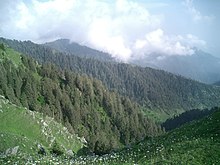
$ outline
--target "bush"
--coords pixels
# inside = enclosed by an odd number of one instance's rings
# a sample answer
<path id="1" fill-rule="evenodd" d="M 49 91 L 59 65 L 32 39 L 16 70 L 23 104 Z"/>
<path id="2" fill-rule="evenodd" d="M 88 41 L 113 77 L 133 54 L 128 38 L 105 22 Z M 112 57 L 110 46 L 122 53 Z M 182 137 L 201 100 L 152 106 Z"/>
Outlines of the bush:
<path id="1" fill-rule="evenodd" d="M 5 50 L 5 48 L 3 43 L 0 44 L 0 50 L 1 48 L 4 52 Z"/>
<path id="2" fill-rule="evenodd" d="M 61 147 L 57 142 L 56 139 L 53 144 L 50 152 L 52 153 L 50 154 L 53 154 L 57 156 L 59 156 L 63 154 L 64 153 Z"/>

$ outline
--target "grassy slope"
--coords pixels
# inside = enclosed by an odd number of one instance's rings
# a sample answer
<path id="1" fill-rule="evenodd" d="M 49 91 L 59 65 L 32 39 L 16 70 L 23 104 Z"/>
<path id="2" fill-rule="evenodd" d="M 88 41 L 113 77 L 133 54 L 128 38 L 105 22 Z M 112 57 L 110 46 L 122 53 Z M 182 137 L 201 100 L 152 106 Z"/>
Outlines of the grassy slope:
<path id="1" fill-rule="evenodd" d="M 82 148 L 83 144 L 77 136 L 70 134 L 65 127 L 58 123 L 53 120 L 52 118 L 44 116 L 39 113 L 30 111 L 12 104 L 2 96 L 0 96 L 0 151 L 2 155 L 8 148 L 12 148 L 19 145 L 19 152 L 33 155 L 37 155 L 38 150 L 37 148 L 37 144 L 41 144 L 45 148 L 48 153 L 51 148 L 55 139 L 58 144 L 59 144 L 61 149 L 65 152 L 71 150 L 75 153 Z"/>
<path id="2" fill-rule="evenodd" d="M 195 121 L 191 123 L 187 124 L 164 135 L 153 139 L 152 138 L 148 138 L 136 145 L 131 148 L 125 149 L 120 152 L 114 153 L 100 157 L 91 157 L 79 158 L 75 160 L 75 163 L 96 164 L 160 164 L 162 165 L 167 164 L 192 164 L 190 165 L 197 164 L 199 165 L 204 164 L 220 164 L 220 110 L 214 113 L 214 114 L 199 121 Z"/>
<path id="3" fill-rule="evenodd" d="M 0 49 L 0 60 L 7 58 L 7 59 L 12 61 L 15 66 L 18 66 L 22 64 L 20 53 L 17 52 L 10 48 L 6 46 L 5 45 L 5 50 Z"/>
<path id="4" fill-rule="evenodd" d="M 39 113 L 29 111 L 17 106 L 10 103 L 2 97 L 1 98 L 0 103 L 0 107 L 2 111 L 0 114 L 1 124 L 0 122 L 1 133 L 1 137 L 5 136 L 8 140 L 0 145 L 0 152 L 7 148 L 12 147 L 11 144 L 18 144 L 11 136 L 13 136 L 20 141 L 23 141 L 24 137 L 27 136 L 30 143 L 38 141 L 47 147 L 49 147 L 49 141 L 44 138 L 52 139 L 56 136 L 56 140 L 63 144 L 66 148 L 72 148 L 75 152 L 80 149 L 81 146 L 78 140 L 77 140 L 70 134 L 69 134 L 67 130 L 63 130 L 62 125 L 57 123 L 51 118 L 47 117 L 43 117 L 43 115 Z M 23 65 L 22 64 L 20 53 L 19 53 L 8 47 L 4 45 L 5 49 L 4 50 L 0 49 L 0 59 L 4 60 L 5 59 L 12 61 L 15 66 Z M 46 129 L 44 133 L 49 135 L 42 138 L 42 129 Z M 35 74 L 36 79 L 40 79 L 39 75 Z M 25 151 L 31 149 L 28 147 L 26 147 Z M 67 137 L 72 137 L 70 138 L 72 145 Z M 53 134 L 50 137 L 49 134 Z M 62 136 L 61 132 L 64 133 Z M 2 138 L 0 140 L 4 139 L 6 138 Z"/>
<path id="5" fill-rule="evenodd" d="M 33 160 L 33 157 L 43 156 L 38 154 L 39 149 L 36 145 L 41 144 L 49 156 L 55 140 L 61 150 L 65 153 L 70 150 L 76 153 L 84 146 L 81 139 L 75 135 L 70 134 L 67 129 L 60 124 L 56 122 L 50 117 L 44 116 L 40 113 L 30 111 L 22 107 L 19 107 L 11 103 L 6 99 L 2 96 L 0 96 L 0 159 L 0 164 L 9 164 L 13 162 L 18 163 L 25 162 L 29 160 L 27 159 Z M 21 57 L 19 53 L 8 47 L 4 45 L 5 46 L 4 50 L 0 48 L 0 60 L 4 60 L 7 59 L 13 62 L 16 67 L 22 64 Z M 15 146 L 19 146 L 18 154 L 12 157 L 5 155 L 7 149 L 14 148 Z M 43 159 L 47 162 L 49 161 L 48 156 Z M 40 79 L 39 75 L 35 75 L 36 79 Z M 32 161 L 31 163 L 37 163 Z"/>

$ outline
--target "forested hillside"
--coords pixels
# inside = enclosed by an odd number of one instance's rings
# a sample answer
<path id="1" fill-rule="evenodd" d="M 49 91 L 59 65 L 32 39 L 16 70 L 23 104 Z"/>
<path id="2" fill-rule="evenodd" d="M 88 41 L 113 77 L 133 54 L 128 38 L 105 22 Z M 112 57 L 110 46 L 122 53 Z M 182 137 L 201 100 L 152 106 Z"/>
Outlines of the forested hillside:
<path id="1" fill-rule="evenodd" d="M 158 69 L 158 68 L 169 72 L 199 81 L 205 83 L 211 84 L 216 81 L 220 79 L 220 72 L 219 74 L 220 67 L 219 62 L 220 64 L 220 59 L 210 54 L 206 53 L 201 50 L 194 48 L 194 54 L 190 56 L 181 56 L 177 55 L 169 56 L 163 59 L 159 58 L 165 56 L 162 54 L 154 53 L 144 58 L 135 58 L 129 61 L 130 64 L 134 64 L 138 66 L 146 67 L 150 67 Z M 82 46 L 67 39 L 60 39 L 55 41 L 43 44 L 45 45 L 62 52 L 68 53 L 82 57 L 92 58 L 104 61 L 108 61 L 112 60 L 116 61 L 116 59 L 112 58 L 109 54 L 92 49 L 85 46 Z"/>
<path id="2" fill-rule="evenodd" d="M 156 138 L 146 138 L 141 142 L 135 145 L 130 148 L 125 148 L 124 150 L 99 157 L 98 156 L 94 157 L 88 156 L 84 158 L 78 158 L 72 163 L 79 164 L 94 164 L 117 165 L 127 164 L 150 165 L 155 165 L 190 164 L 196 165 L 215 164 L 220 164 L 220 134 L 219 130 L 220 124 L 220 111 L 219 107 L 217 111 L 201 120 L 189 123 L 181 127 Z"/>
<path id="3" fill-rule="evenodd" d="M 68 53 L 68 54 L 77 56 L 82 57 L 93 59 L 97 59 L 103 61 L 114 61 L 110 54 L 98 51 L 85 46 L 80 45 L 77 43 L 69 41 L 71 40 L 65 39 L 60 39 L 53 42 L 49 42 L 42 45 L 44 45 L 48 47 L 52 48 L 61 52 L 63 52 Z"/>
<path id="4" fill-rule="evenodd" d="M 145 68 L 124 64 L 111 62 L 103 62 L 93 59 L 80 58 L 76 56 L 60 53 L 44 46 L 35 44 L 29 41 L 20 42 L 15 40 L 8 40 L 1 38 L 1 42 L 6 43 L 18 51 L 33 57 L 41 63 L 50 62 L 56 64 L 61 68 L 65 68 L 80 73 L 84 73 L 91 77 L 101 80 L 108 89 L 116 91 L 122 95 L 126 96 L 143 106 L 145 110 L 153 111 L 168 116 L 188 110 L 197 108 L 201 109 L 214 107 L 220 104 L 220 87 L 206 85 L 201 83 L 168 73 L 164 71 L 149 68 Z"/>
<path id="5" fill-rule="evenodd" d="M 133 63 L 140 66 L 150 66 L 154 68 L 159 68 L 172 73 L 175 74 L 181 75 L 185 77 L 193 79 L 204 83 L 211 84 L 212 84 L 220 79 L 220 71 L 219 73 L 220 67 L 220 58 L 214 56 L 210 54 L 196 48 L 194 48 L 194 54 L 190 55 L 180 56 L 179 55 L 167 56 L 164 58 L 160 58 L 158 57 L 163 57 L 163 54 L 158 54 L 156 53 L 149 56 L 150 57 L 147 56 L 143 59 L 136 59 L 138 60 L 131 62 Z"/>
<path id="6" fill-rule="evenodd" d="M 172 118 L 168 119 L 163 123 L 160 125 L 167 131 L 169 131 L 179 127 L 182 126 L 182 125 L 190 122 L 196 120 L 203 118 L 211 114 L 219 108 L 212 108 L 211 110 L 207 109 L 202 110 L 196 109 L 192 109 L 194 110 L 187 111 L 179 115 L 175 116 Z"/>
<path id="7" fill-rule="evenodd" d="M 60 123 L 62 123 L 71 131 L 76 133 L 80 136 L 84 136 L 88 142 L 89 149 L 97 153 L 104 153 L 123 146 L 133 143 L 142 139 L 146 136 L 153 136 L 161 132 L 160 127 L 155 124 L 144 116 L 138 105 L 130 100 L 129 98 L 121 96 L 115 92 L 108 91 L 99 80 L 91 78 L 85 75 L 84 76 L 66 70 L 62 71 L 59 68 L 52 64 L 46 64 L 40 65 L 35 61 L 29 57 L 21 55 L 13 50 L 2 44 L 1 43 L 0 52 L 0 95 L 3 95 L 13 103 L 17 105 L 21 105 L 33 111 L 37 111 L 54 118 Z"/>

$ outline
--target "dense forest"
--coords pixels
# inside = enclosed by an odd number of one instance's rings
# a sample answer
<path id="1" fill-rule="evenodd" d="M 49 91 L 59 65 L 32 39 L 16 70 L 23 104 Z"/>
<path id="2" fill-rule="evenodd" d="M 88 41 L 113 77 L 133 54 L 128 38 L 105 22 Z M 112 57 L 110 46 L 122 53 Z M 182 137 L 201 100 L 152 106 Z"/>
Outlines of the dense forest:
<path id="1" fill-rule="evenodd" d="M 215 107 L 209 110 L 209 109 L 200 110 L 198 109 L 192 109 L 194 110 L 187 111 L 179 115 L 175 116 L 172 118 L 168 119 L 163 123 L 160 125 L 167 131 L 169 131 L 179 127 L 182 126 L 182 125 L 190 122 L 196 120 L 203 118 L 215 112 L 218 108 L 219 107 Z"/>
<path id="2" fill-rule="evenodd" d="M 120 94 L 128 97 L 146 109 L 155 111 L 159 110 L 159 113 L 164 113 L 169 116 L 191 109 L 201 109 L 214 107 L 220 105 L 220 87 L 207 85 L 191 80 L 162 71 L 149 68 L 145 68 L 114 62 L 103 62 L 93 59 L 81 58 L 77 56 L 59 52 L 47 47 L 41 45 L 35 44 L 30 41 L 24 41 L 24 42 L 13 40 L 7 40 L 0 37 L 0 41 L 7 44 L 16 50 L 34 58 L 41 63 L 53 63 L 63 69 L 67 69 L 82 74 L 99 79 L 109 90 L 115 91 Z"/>
<path id="3" fill-rule="evenodd" d="M 77 74 L 67 70 L 61 70 L 53 64 L 46 64 L 40 65 L 30 57 L 24 56 L 1 44 L 0 49 L 0 95 L 3 95 L 13 103 L 17 105 L 21 105 L 33 111 L 41 112 L 56 119 L 58 122 L 62 123 L 71 131 L 78 134 L 80 137 L 84 136 L 89 144 L 89 149 L 98 154 L 105 153 L 140 140 L 147 136 L 152 136 L 161 133 L 161 129 L 152 121 L 144 116 L 140 110 L 140 106 L 129 99 L 129 98 L 121 96 L 115 92 L 108 91 L 104 86 L 101 81 L 84 75 Z"/>
<path id="4" fill-rule="evenodd" d="M 219 112 L 214 112 L 218 108 L 214 108 L 210 110 L 192 110 L 168 120 L 162 125 L 166 130 L 170 130 L 190 121 L 199 119 L 212 113 L 215 114 L 208 117 L 170 132 L 164 134 L 163 129 L 150 118 L 149 113 L 145 113 L 147 110 L 153 113 L 157 110 L 161 113 L 167 113 L 167 116 L 195 107 L 212 107 L 219 105 L 220 91 L 220 87 L 207 85 L 162 71 L 149 68 L 143 68 L 126 64 L 120 64 L 113 62 L 101 62 L 94 59 L 82 58 L 69 54 L 65 54 L 43 46 L 35 44 L 29 41 L 23 42 L 8 40 L 4 40 L 13 45 L 25 55 L 15 51 L 6 44 L 0 43 L 0 94 L 4 109 L 1 117 L 4 119 L 4 123 L 13 124 L 14 128 L 17 119 L 26 123 L 31 119 L 26 120 L 25 115 L 30 114 L 43 115 L 37 123 L 42 125 L 42 129 L 53 120 L 48 121 L 43 119 L 48 119 L 48 115 L 65 126 L 62 130 L 69 130 L 72 134 L 64 138 L 70 144 L 70 136 L 79 146 L 72 147 L 77 155 L 72 154 L 67 158 L 68 151 L 64 149 L 61 138 L 50 143 L 51 145 L 45 143 L 47 147 L 43 146 L 48 154 L 46 155 L 39 153 L 42 149 L 37 148 L 36 144 L 26 139 L 31 131 L 25 132 L 23 128 L 23 134 L 18 137 L 11 137 L 11 128 L 3 124 L 8 132 L 3 132 L 0 139 L 4 143 L 10 144 L 12 148 L 4 148 L 0 161 L 20 162 L 24 161 L 41 162 L 57 162 L 77 164 L 108 163 L 110 164 L 154 162 L 174 162 L 181 159 L 181 162 L 187 162 L 185 153 L 186 149 L 188 155 L 193 149 L 193 153 L 195 162 L 205 162 L 203 158 L 208 156 L 200 156 L 205 148 L 210 148 L 210 154 L 215 156 L 208 161 L 215 161 L 219 159 L 218 152 L 213 152 L 219 150 L 218 144 L 219 134 L 217 117 L 219 116 Z M 13 156 L 7 153 L 8 149 L 12 150 L 28 144 L 36 149 L 30 148 L 35 155 L 30 156 L 19 149 L 18 154 L 23 155 L 21 160 L 17 155 Z M 5 119 L 3 114 L 18 115 L 14 122 L 10 117 Z M 41 136 L 41 128 L 33 127 L 39 132 L 30 136 Z M 45 133 L 49 136 L 60 136 L 56 133 L 52 135 L 50 131 Z M 20 143 L 16 143 L 15 138 L 22 139 Z M 33 139 L 44 139 L 41 137 L 36 137 Z M 14 106 L 14 112 L 9 110 Z M 26 55 L 24 54 L 29 54 L 36 59 Z M 84 142 L 84 136 L 88 143 Z M 20 130 L 14 130 L 16 133 Z M 20 145 L 15 146 L 11 144 Z"/>

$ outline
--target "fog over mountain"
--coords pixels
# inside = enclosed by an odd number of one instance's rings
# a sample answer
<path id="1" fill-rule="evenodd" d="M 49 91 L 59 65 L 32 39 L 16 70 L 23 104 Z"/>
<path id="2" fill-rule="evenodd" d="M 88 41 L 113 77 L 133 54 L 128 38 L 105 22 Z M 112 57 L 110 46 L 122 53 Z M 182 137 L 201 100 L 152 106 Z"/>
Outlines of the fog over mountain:
<path id="1" fill-rule="evenodd" d="M 205 83 L 212 84 L 220 80 L 220 59 L 205 52 L 196 48 L 192 48 L 195 54 L 191 55 L 187 55 L 183 56 L 178 55 L 166 56 L 165 54 L 153 53 L 149 55 L 144 56 L 140 58 L 131 58 L 128 63 L 133 64 L 144 67 L 150 67 L 158 69 L 162 69 L 172 73 L 196 80 Z M 110 54 L 98 51 L 78 44 L 66 39 L 60 39 L 55 41 L 46 43 L 44 45 L 65 53 L 69 53 L 76 56 L 89 58 L 96 59 L 103 61 L 115 61 L 115 58 L 110 58 Z"/>
<path id="2" fill-rule="evenodd" d="M 202 82 L 210 84 L 212 84 L 220 80 L 220 58 L 218 58 L 201 50 L 194 48 L 194 54 L 189 56 L 181 56 L 177 55 L 169 56 L 167 57 L 162 54 L 156 54 L 156 53 L 150 56 L 139 59 L 134 59 L 134 60 L 130 62 L 144 67 L 149 66 L 153 68 L 162 69 L 168 71 L 172 73 L 181 75 L 185 77 L 189 78 Z"/>

